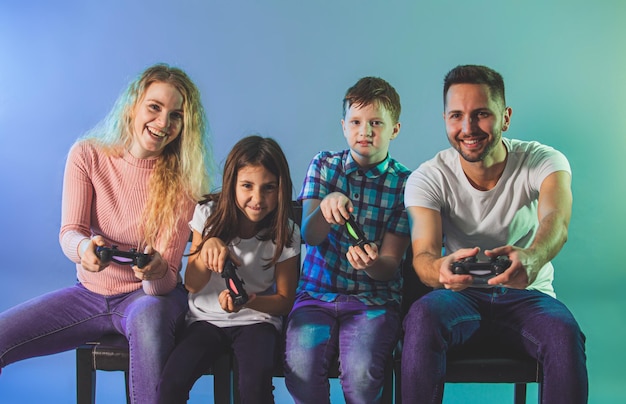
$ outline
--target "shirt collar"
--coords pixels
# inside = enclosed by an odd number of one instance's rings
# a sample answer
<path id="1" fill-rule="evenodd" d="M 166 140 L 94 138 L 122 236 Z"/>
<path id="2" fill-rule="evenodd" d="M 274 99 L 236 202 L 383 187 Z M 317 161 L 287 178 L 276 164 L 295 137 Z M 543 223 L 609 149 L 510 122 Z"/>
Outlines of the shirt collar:
<path id="1" fill-rule="evenodd" d="M 359 166 L 353 158 L 350 150 L 348 149 L 346 152 L 346 157 L 344 158 L 345 170 L 346 175 L 349 175 L 357 171 L 361 171 L 363 175 L 369 178 L 374 178 L 378 177 L 388 171 L 390 167 L 390 162 L 391 160 L 388 152 L 384 160 L 372 167 L 365 169 Z"/>

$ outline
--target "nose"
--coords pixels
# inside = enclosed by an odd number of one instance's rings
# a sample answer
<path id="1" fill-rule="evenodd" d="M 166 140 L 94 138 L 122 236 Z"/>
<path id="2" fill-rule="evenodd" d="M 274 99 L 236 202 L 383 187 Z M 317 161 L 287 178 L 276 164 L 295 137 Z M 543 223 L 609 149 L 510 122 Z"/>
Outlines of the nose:
<path id="1" fill-rule="evenodd" d="M 372 133 L 372 127 L 370 123 L 368 122 L 364 122 L 360 125 L 359 130 L 359 134 L 362 135 L 366 137 L 370 137 Z"/>
<path id="2" fill-rule="evenodd" d="M 254 189 L 252 193 L 252 197 L 253 201 L 258 203 L 259 202 L 262 200 L 262 190 L 258 187 Z"/>
<path id="3" fill-rule="evenodd" d="M 168 128 L 170 123 L 170 117 L 167 111 L 161 111 L 157 118 L 158 123 L 164 128 Z"/>
<path id="4" fill-rule="evenodd" d="M 463 133 L 466 134 L 472 133 L 472 131 L 475 121 L 471 116 L 468 115 L 463 118 L 462 123 L 462 128 L 461 128 Z"/>

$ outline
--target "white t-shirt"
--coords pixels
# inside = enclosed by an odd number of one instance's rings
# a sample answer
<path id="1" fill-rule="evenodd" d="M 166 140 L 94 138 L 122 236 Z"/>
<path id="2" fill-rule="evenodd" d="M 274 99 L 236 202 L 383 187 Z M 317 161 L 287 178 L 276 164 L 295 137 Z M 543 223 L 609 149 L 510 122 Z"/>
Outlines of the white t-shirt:
<path id="1" fill-rule="evenodd" d="M 538 227 L 537 211 L 539 191 L 542 183 L 549 174 L 558 171 L 565 171 L 571 174 L 569 162 L 563 154 L 552 148 L 533 141 L 530 142 L 503 138 L 502 140 L 508 151 L 506 166 L 502 175 L 494 189 L 486 191 L 477 190 L 469 182 L 462 169 L 458 152 L 452 148 L 441 151 L 432 159 L 424 163 L 410 176 L 405 189 L 405 207 L 416 206 L 429 208 L 441 212 L 446 255 L 462 248 L 480 247 L 479 260 L 488 259 L 482 254 L 485 250 L 506 245 L 511 245 L 524 248 L 531 244 Z M 555 296 L 552 284 L 554 273 L 553 265 L 549 262 L 540 271 L 535 281 L 527 287 Z"/>
<path id="2" fill-rule="evenodd" d="M 225 279 L 218 273 L 213 273 L 209 281 L 204 288 L 197 293 L 190 293 L 188 298 L 189 310 L 187 317 L 188 324 L 198 321 L 207 321 L 219 327 L 241 326 L 263 322 L 268 322 L 276 326 L 280 330 L 282 326 L 282 318 L 248 308 L 242 308 L 238 313 L 228 313 L 221 308 L 218 299 L 219 294 L 226 289 Z M 276 245 L 270 240 L 266 241 L 260 241 L 255 237 L 248 239 L 241 239 L 237 238 L 230 243 L 229 249 L 242 263 L 237 270 L 237 274 L 244 282 L 244 288 L 248 294 L 255 293 L 259 295 L 275 293 L 275 266 L 263 269 L 268 260 L 273 257 Z M 192 230 L 202 233 L 207 218 L 211 213 L 213 203 L 197 205 L 192 219 L 189 224 Z M 300 229 L 294 223 L 293 246 L 284 248 L 278 263 L 300 254 Z"/>

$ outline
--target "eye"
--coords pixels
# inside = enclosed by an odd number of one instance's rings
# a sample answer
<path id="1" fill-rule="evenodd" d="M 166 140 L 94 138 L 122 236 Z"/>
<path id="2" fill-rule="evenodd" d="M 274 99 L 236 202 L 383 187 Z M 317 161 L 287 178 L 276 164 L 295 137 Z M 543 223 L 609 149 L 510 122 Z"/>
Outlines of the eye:
<path id="1" fill-rule="evenodd" d="M 353 120 L 349 122 L 353 125 L 354 125 L 358 126 L 360 123 L 361 122 L 357 120 Z"/>
<path id="2" fill-rule="evenodd" d="M 374 120 L 376 121 L 372 121 L 371 124 L 373 126 L 382 126 L 383 124 L 383 122 L 378 120 Z"/>
<path id="3" fill-rule="evenodd" d="M 481 111 L 479 112 L 478 112 L 477 116 L 480 118 L 486 118 L 490 116 L 490 115 L 491 114 L 486 111 Z"/>
<path id="4" fill-rule="evenodd" d="M 153 111 L 157 112 L 161 110 L 161 109 L 160 105 L 153 103 L 152 103 L 148 105 L 148 108 L 152 110 Z"/>
<path id="5" fill-rule="evenodd" d="M 263 187 L 264 192 L 270 193 L 275 191 L 277 189 L 277 185 L 275 184 L 268 184 Z"/>
<path id="6" fill-rule="evenodd" d="M 183 114 L 178 112 L 175 112 L 171 114 L 171 118 L 177 120 L 182 120 L 183 118 Z"/>
<path id="7" fill-rule="evenodd" d="M 460 113 L 452 113 L 450 114 L 449 114 L 448 118 L 452 120 L 460 119 L 461 115 Z"/>

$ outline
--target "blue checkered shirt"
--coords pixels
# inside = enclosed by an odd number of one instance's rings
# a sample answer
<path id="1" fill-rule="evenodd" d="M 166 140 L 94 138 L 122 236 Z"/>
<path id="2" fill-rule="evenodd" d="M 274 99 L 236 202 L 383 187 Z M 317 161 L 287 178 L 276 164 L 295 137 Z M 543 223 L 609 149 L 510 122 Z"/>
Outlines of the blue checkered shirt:
<path id="1" fill-rule="evenodd" d="M 405 184 L 411 172 L 408 168 L 388 156 L 376 166 L 364 170 L 354 161 L 348 149 L 340 152 L 320 152 L 311 162 L 298 199 L 321 199 L 333 192 L 341 192 L 350 198 L 354 206 L 354 216 L 368 239 L 374 242 L 380 247 L 384 234 L 389 232 L 402 236 L 409 236 L 409 226 L 403 198 Z M 328 236 L 321 244 L 314 246 L 306 244 L 306 252 L 297 293 L 306 293 L 317 299 L 330 302 L 335 300 L 340 295 L 351 295 L 368 305 L 399 304 L 402 282 L 400 267 L 398 268 L 395 278 L 390 281 L 378 281 L 371 278 L 363 271 L 354 270 L 346 257 L 348 247 L 352 244 L 344 226 L 332 225 Z"/>

